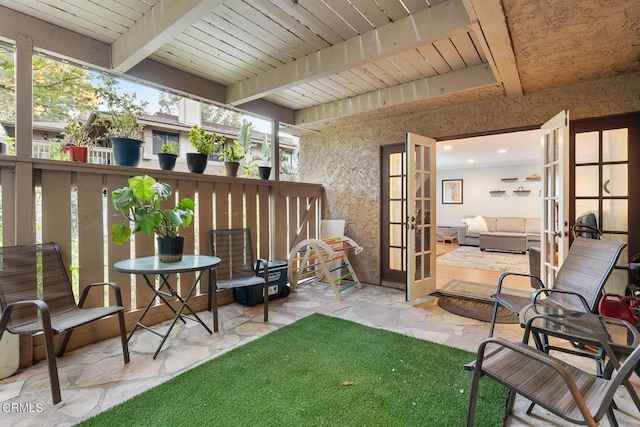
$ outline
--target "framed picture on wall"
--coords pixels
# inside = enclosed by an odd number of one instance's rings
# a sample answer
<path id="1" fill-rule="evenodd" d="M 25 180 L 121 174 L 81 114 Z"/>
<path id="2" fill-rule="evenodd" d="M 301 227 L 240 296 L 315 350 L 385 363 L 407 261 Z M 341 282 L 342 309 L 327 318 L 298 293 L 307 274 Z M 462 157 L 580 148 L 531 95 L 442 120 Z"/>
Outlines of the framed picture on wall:
<path id="1" fill-rule="evenodd" d="M 442 204 L 463 204 L 463 179 L 454 179 L 452 180 L 442 180 Z"/>

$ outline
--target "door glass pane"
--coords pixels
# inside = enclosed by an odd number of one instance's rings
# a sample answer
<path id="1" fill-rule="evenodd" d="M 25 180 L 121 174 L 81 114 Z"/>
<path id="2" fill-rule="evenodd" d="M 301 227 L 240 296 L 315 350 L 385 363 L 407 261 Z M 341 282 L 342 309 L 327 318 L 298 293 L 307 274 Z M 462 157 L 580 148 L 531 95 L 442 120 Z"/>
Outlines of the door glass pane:
<path id="1" fill-rule="evenodd" d="M 391 224 L 389 227 L 389 244 L 393 246 L 402 246 L 402 239 L 403 229 L 402 225 L 396 224 Z"/>
<path id="2" fill-rule="evenodd" d="M 395 200 L 394 202 L 393 200 L 389 202 L 389 221 L 399 223 L 400 221 L 401 223 L 403 218 L 402 211 L 403 202 L 399 200 Z"/>
<path id="3" fill-rule="evenodd" d="M 576 200 L 575 203 L 576 212 L 576 216 L 580 216 L 589 213 L 594 213 L 597 219 L 599 217 L 598 210 L 598 199 L 587 199 L 585 200 Z M 601 224 L 598 224 L 599 229 L 600 228 Z"/>
<path id="4" fill-rule="evenodd" d="M 575 138 L 575 154 L 576 164 L 587 163 L 594 163 L 599 161 L 599 131 L 592 132 L 576 133 Z"/>
<path id="5" fill-rule="evenodd" d="M 625 232 L 627 231 L 628 217 L 628 205 L 627 200 L 605 200 L 602 201 L 603 205 L 603 222 L 602 229 L 609 231 L 620 231 Z"/>
<path id="6" fill-rule="evenodd" d="M 389 248 L 389 260 L 390 268 L 396 270 L 402 270 L 402 266 L 403 258 L 402 249 L 398 248 Z"/>
<path id="7" fill-rule="evenodd" d="M 603 162 L 614 161 L 627 161 L 628 159 L 627 149 L 628 135 L 628 131 L 626 128 L 603 131 Z"/>
<path id="8" fill-rule="evenodd" d="M 556 191 L 556 173 L 555 166 L 551 165 L 545 169 L 546 176 L 547 182 L 547 197 L 553 197 L 557 196 Z"/>
<path id="9" fill-rule="evenodd" d="M 575 171 L 575 193 L 576 197 L 595 197 L 599 196 L 599 173 L 598 166 L 576 166 Z"/>
<path id="10" fill-rule="evenodd" d="M 402 175 L 403 169 L 403 153 L 393 153 L 389 155 L 389 161 L 390 175 Z"/>
<path id="11" fill-rule="evenodd" d="M 393 199 L 401 199 L 403 195 L 402 192 L 402 181 L 403 181 L 402 177 L 391 177 L 389 180 L 390 194 L 390 198 Z"/>
<path id="12" fill-rule="evenodd" d="M 604 234 L 602 237 L 603 240 L 618 242 L 623 242 L 628 244 L 628 234 Z M 623 267 L 627 267 L 628 263 L 628 248 L 625 248 L 622 252 L 616 265 Z"/>
<path id="13" fill-rule="evenodd" d="M 603 165 L 603 196 L 622 197 L 628 196 L 628 191 L 627 186 L 628 182 L 627 169 L 627 164 L 618 164 L 614 165 Z"/>

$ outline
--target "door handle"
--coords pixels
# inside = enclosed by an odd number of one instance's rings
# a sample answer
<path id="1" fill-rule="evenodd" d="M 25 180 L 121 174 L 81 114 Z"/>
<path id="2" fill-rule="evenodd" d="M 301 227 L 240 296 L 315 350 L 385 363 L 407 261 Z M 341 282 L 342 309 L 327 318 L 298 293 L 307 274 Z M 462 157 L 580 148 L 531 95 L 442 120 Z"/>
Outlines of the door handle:
<path id="1" fill-rule="evenodd" d="M 415 224 L 416 218 L 413 216 L 409 217 L 407 217 L 407 228 L 415 229 Z"/>

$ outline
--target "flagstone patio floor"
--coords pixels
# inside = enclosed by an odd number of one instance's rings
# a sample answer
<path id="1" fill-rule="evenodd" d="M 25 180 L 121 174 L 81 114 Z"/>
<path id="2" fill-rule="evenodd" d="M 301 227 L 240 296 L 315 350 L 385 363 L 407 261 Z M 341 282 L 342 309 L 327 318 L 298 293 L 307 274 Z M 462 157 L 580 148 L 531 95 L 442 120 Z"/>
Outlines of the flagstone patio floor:
<path id="1" fill-rule="evenodd" d="M 288 297 L 270 301 L 269 323 L 262 323 L 262 305 L 249 307 L 234 303 L 220 308 L 221 331 L 211 335 L 195 322 L 178 323 L 155 360 L 151 358 L 160 340 L 156 335 L 144 330 L 135 333 L 130 342 L 131 363 L 123 364 L 119 339 L 115 338 L 72 351 L 58 360 L 63 402 L 52 406 L 46 363 L 41 362 L 10 377 L 0 381 L 0 407 L 2 426 L 62 426 L 73 425 L 162 382 L 209 359 L 315 312 L 350 320 L 373 327 L 382 328 L 415 337 L 475 352 L 479 344 L 488 334 L 488 324 L 448 313 L 438 306 L 434 297 L 426 297 L 414 302 L 406 302 L 404 291 L 379 286 L 363 285 L 362 289 L 352 288 L 345 292 L 342 301 L 338 301 L 328 286 L 323 284 L 311 284 L 300 287 Z M 543 426 L 566 425 L 565 421 L 537 406 L 529 416 L 524 413 L 526 401 L 518 396 L 514 413 L 506 419 L 505 426 Z M 616 416 L 621 426 L 640 425 L 640 414 L 624 389 L 620 388 L 616 396 Z M 496 335 L 518 341 L 522 339 L 522 330 L 519 325 L 496 325 Z M 590 360 L 561 354 L 584 369 L 595 370 L 595 363 Z M 208 325 L 212 325 L 212 315 L 208 312 L 198 313 Z M 640 379 L 634 374 L 631 380 L 635 388 L 640 392 Z M 610 425 L 605 418 L 601 425 Z M 157 325 L 159 330 L 167 325 Z"/>

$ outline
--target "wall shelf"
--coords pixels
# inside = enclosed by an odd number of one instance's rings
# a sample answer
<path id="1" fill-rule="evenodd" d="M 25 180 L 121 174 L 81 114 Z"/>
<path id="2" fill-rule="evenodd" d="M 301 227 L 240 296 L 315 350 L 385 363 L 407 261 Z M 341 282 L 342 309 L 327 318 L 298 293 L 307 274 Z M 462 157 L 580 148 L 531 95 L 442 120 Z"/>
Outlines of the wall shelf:
<path id="1" fill-rule="evenodd" d="M 488 192 L 491 194 L 501 194 L 505 193 L 505 190 L 493 190 Z"/>
<path id="2" fill-rule="evenodd" d="M 515 190 L 512 192 L 517 193 L 530 193 L 530 190 Z"/>
<path id="3" fill-rule="evenodd" d="M 504 182 L 511 181 L 515 181 L 519 178 L 513 177 L 509 177 L 511 178 L 502 178 L 500 179 Z"/>

